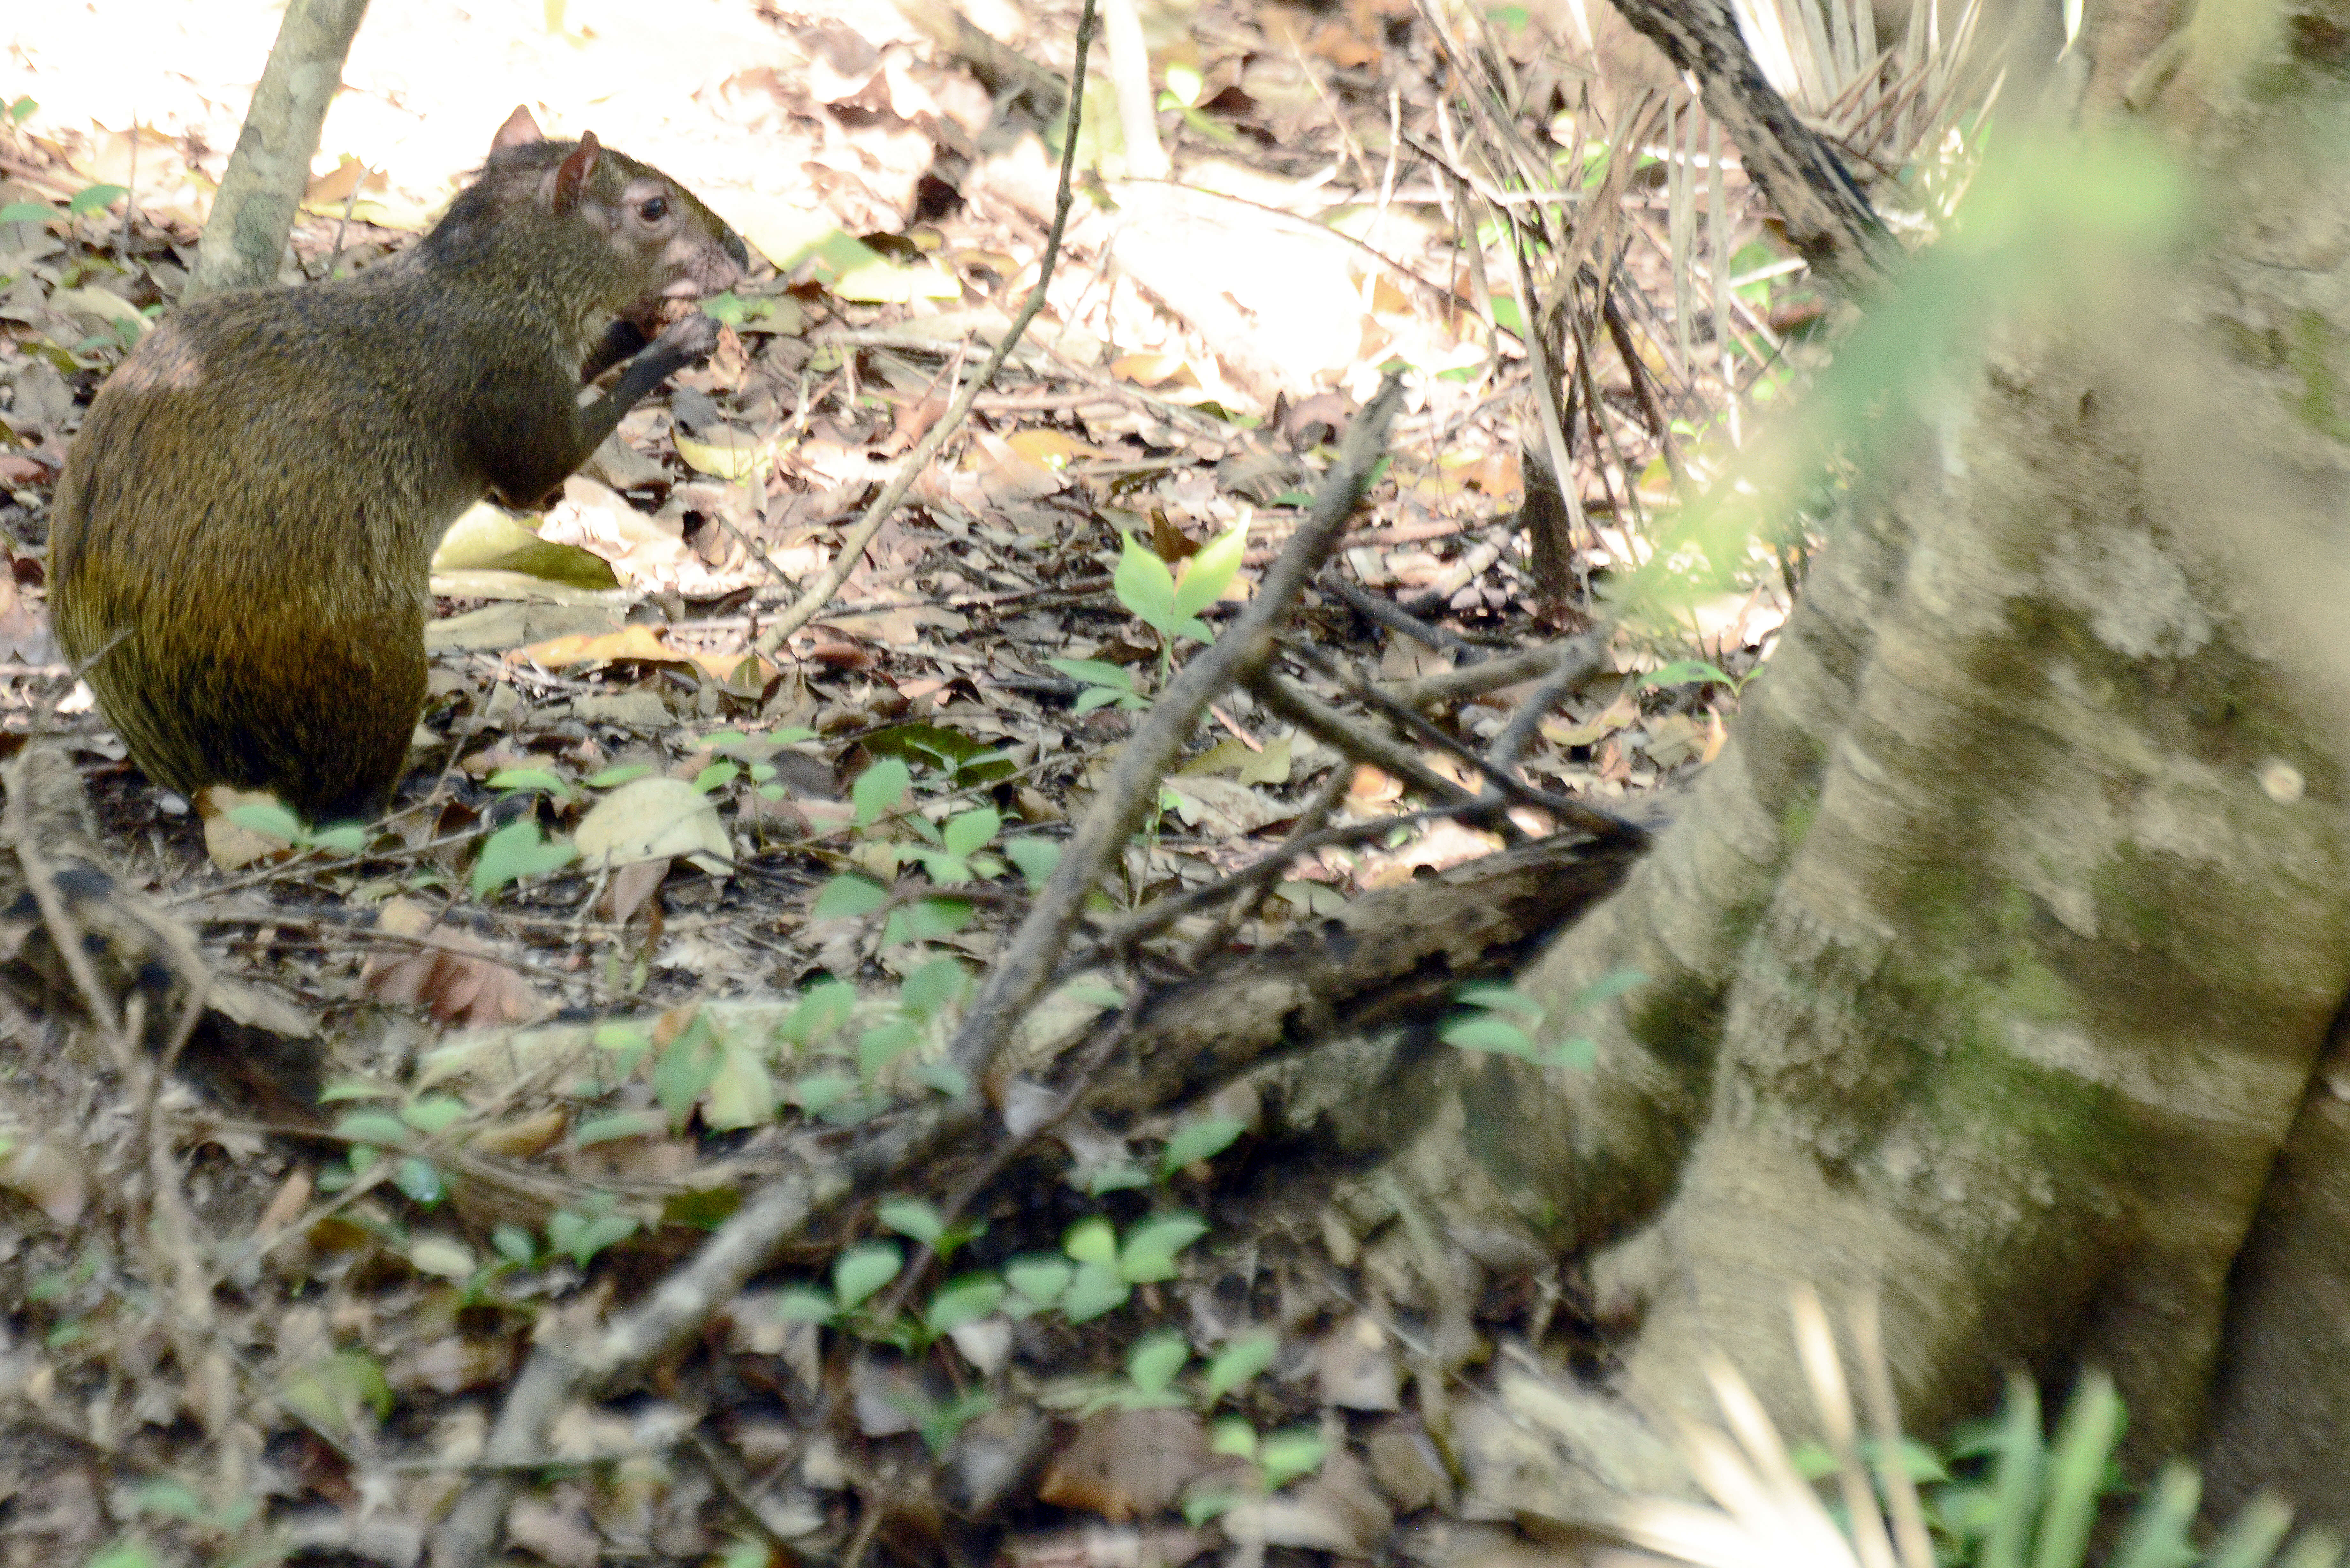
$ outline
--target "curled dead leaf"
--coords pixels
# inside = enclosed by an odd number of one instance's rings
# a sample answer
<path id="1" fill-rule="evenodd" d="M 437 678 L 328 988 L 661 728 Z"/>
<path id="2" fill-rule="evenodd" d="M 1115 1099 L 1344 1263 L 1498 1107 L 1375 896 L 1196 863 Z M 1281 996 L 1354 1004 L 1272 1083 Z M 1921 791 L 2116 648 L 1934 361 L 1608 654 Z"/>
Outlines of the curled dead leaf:
<path id="1" fill-rule="evenodd" d="M 1178 1407 L 1103 1412 L 1087 1419 L 1049 1464 L 1038 1491 L 1040 1500 L 1055 1505 L 1094 1512 L 1118 1523 L 1159 1513 L 1172 1505 L 1187 1487 L 1211 1462 L 1204 1429 L 1197 1413 Z"/>

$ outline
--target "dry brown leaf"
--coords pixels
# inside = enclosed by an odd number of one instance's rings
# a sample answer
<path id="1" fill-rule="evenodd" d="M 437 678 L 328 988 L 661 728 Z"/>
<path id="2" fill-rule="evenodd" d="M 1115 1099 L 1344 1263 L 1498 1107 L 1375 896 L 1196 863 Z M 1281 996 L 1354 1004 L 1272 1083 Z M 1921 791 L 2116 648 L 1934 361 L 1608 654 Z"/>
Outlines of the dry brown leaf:
<path id="1" fill-rule="evenodd" d="M 390 1004 L 427 1008 L 436 1023 L 466 1027 L 520 1023 L 548 1010 L 522 974 L 497 961 L 460 933 L 436 934 L 437 945 L 391 960 L 373 959 L 361 975 L 363 992 Z M 378 917 L 378 929 L 393 936 L 421 937 L 432 928 L 432 915 L 414 900 L 400 898 L 387 901 Z"/>
<path id="2" fill-rule="evenodd" d="M 1097 1513 L 1117 1524 L 1167 1510 L 1211 1461 L 1200 1416 L 1187 1409 L 1157 1408 L 1100 1413 L 1086 1419 L 1048 1466 L 1038 1492 L 1041 1501 Z"/>
<path id="3" fill-rule="evenodd" d="M 1441 869 L 1497 852 L 1503 842 L 1496 835 L 1451 821 L 1431 823 L 1425 833 L 1394 851 L 1365 857 L 1357 877 L 1357 885 L 1365 889 L 1392 886 L 1409 881 L 1419 869 Z"/>
<path id="4" fill-rule="evenodd" d="M 17 1142 L 0 1163 L 0 1186 L 35 1203 L 56 1225 L 71 1226 L 78 1220 L 87 1205 L 90 1189 L 88 1174 L 77 1156 L 64 1146 L 36 1137 Z"/>
<path id="5" fill-rule="evenodd" d="M 471 1147 L 483 1153 L 502 1158 L 528 1159 L 545 1152 L 559 1142 L 570 1122 L 566 1111 L 550 1107 L 521 1117 L 511 1118 L 484 1128 L 473 1137 Z"/>
<path id="6" fill-rule="evenodd" d="M 1357 810 L 1392 803 L 1401 797 L 1403 791 L 1401 783 L 1376 767 L 1362 763 L 1355 769 L 1347 792 L 1348 807 Z"/>
<path id="7" fill-rule="evenodd" d="M 512 969 L 487 958 L 439 950 L 415 952 L 366 976 L 362 985 L 367 993 L 393 1005 L 425 1007 L 435 1022 L 445 1026 L 472 1027 L 524 1022 L 545 1010 L 526 979 Z"/>
<path id="8" fill-rule="evenodd" d="M 1238 1541 L 1328 1552 L 1348 1560 L 1378 1558 L 1393 1526 L 1393 1513 L 1373 1484 L 1368 1470 L 1344 1446 L 1335 1446 L 1317 1474 L 1270 1498 L 1241 1503 L 1223 1518 L 1225 1532 Z"/>
<path id="9" fill-rule="evenodd" d="M 1188 366 L 1181 353 L 1156 352 L 1140 352 L 1122 356 L 1113 361 L 1108 369 L 1113 377 L 1147 388 L 1156 388 L 1188 373 Z"/>
<path id="10" fill-rule="evenodd" d="M 578 1511 L 561 1508 L 535 1498 L 524 1498 L 511 1506 L 506 1518 L 506 1534 L 515 1543 L 546 1560 L 556 1568 L 596 1568 L 602 1556 L 602 1541 Z"/>
<path id="11" fill-rule="evenodd" d="M 1399 1409 L 1399 1386 L 1394 1348 L 1381 1326 L 1367 1315 L 1358 1315 L 1327 1334 L 1315 1348 L 1315 1367 L 1322 1396 L 1329 1404 L 1352 1410 L 1390 1412 Z"/>
<path id="12" fill-rule="evenodd" d="M 424 1387 L 447 1396 L 501 1382 L 514 1368 L 514 1349 L 504 1340 L 462 1335 L 448 1335 L 421 1345 L 411 1355 L 395 1363 L 386 1375 L 395 1387 Z"/>
<path id="13" fill-rule="evenodd" d="M 609 633 L 568 635 L 523 649 L 508 655 L 509 661 L 530 660 L 550 670 L 583 664 L 601 665 L 624 660 L 673 664 L 686 661 L 685 656 L 664 641 L 659 628 L 633 622 Z"/>
<path id="14" fill-rule="evenodd" d="M 236 870 L 252 864 L 287 854 L 293 847 L 289 840 L 244 826 L 230 819 L 230 814 L 244 805 L 276 805 L 276 797 L 267 792 L 237 790 L 224 784 L 212 784 L 199 793 L 195 805 L 203 824 L 207 852 L 213 864 L 222 870 Z"/>
<path id="15" fill-rule="evenodd" d="M 1409 1513 L 1431 1506 L 1451 1509 L 1453 1491 L 1451 1475 L 1425 1430 L 1413 1420 L 1399 1419 L 1381 1423 L 1365 1438 L 1367 1459 L 1374 1478 L 1399 1512 Z"/>
<path id="16" fill-rule="evenodd" d="M 1211 1542 L 1201 1532 L 1173 1525 L 1150 1528 L 1094 1526 L 1007 1541 L 1003 1550 L 1013 1568 L 1177 1568 L 1207 1552 Z"/>
<path id="17" fill-rule="evenodd" d="M 671 861 L 665 858 L 654 861 L 644 861 L 620 866 L 614 870 L 602 900 L 602 911 L 607 919 L 625 926 L 646 905 L 666 878 Z"/>
<path id="18" fill-rule="evenodd" d="M 1110 453 L 1079 441 L 1064 431 L 1048 428 L 1032 427 L 1014 431 L 1005 439 L 1006 445 L 1014 452 L 1049 469 L 1057 470 L 1078 457 L 1107 457 Z"/>
<path id="19" fill-rule="evenodd" d="M 1553 721 L 1542 722 L 1540 730 L 1544 738 L 1562 750 L 1590 745 L 1637 721 L 1639 711 L 1637 694 L 1627 688 L 1602 711 L 1589 719 L 1574 724 L 1565 724 Z"/>

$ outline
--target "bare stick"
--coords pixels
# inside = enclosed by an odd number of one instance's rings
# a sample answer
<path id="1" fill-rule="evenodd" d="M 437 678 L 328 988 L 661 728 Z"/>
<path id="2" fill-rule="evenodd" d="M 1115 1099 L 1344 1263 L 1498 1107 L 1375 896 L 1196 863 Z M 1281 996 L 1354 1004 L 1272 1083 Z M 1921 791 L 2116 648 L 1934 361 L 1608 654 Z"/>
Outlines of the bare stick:
<path id="1" fill-rule="evenodd" d="M 1603 630 L 1492 659 L 1485 662 L 1399 682 L 1382 684 L 1390 696 L 1413 708 L 1427 710 L 1544 677 L 1557 668 L 1592 661 L 1595 670 L 1605 655 L 1607 639 Z"/>
<path id="2" fill-rule="evenodd" d="M 1186 664 L 1118 753 L 1108 778 L 971 1008 L 950 1046 L 950 1060 L 970 1081 L 981 1083 L 1016 1023 L 1043 992 L 1083 912 L 1085 900 L 1156 802 L 1158 788 L 1208 704 L 1230 686 L 1262 668 L 1272 650 L 1274 630 L 1335 548 L 1384 448 L 1384 431 L 1401 399 L 1401 381 L 1390 374 L 1355 421 L 1312 509 L 1265 575 L 1246 607 L 1207 649 Z"/>
<path id="3" fill-rule="evenodd" d="M 844 536 L 834 560 L 811 587 L 773 621 L 754 645 L 758 654 L 771 654 L 822 610 L 851 574 L 877 534 L 896 511 L 917 477 L 967 418 L 976 399 L 991 383 L 1044 305 L 1072 203 L 1072 174 L 1082 117 L 1086 68 L 1095 15 L 1095 0 L 1086 0 L 1078 26 L 1055 214 L 1039 264 L 1039 275 L 1022 308 L 975 377 L 963 389 L 951 406 L 908 456 L 855 526 Z"/>

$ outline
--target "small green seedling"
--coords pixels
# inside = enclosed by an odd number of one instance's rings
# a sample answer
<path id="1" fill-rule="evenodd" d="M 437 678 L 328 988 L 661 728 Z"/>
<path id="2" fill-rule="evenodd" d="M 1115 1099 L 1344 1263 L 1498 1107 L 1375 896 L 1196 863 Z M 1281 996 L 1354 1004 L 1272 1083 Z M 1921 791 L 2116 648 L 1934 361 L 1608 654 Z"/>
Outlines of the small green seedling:
<path id="1" fill-rule="evenodd" d="M 1132 672 L 1124 667 L 1096 659 L 1054 659 L 1046 660 L 1049 666 L 1080 682 L 1082 687 L 1073 710 L 1079 715 L 1112 703 L 1125 711 L 1143 711 L 1149 706 L 1148 701 L 1135 687 Z"/>
<path id="2" fill-rule="evenodd" d="M 234 807 L 227 815 L 232 823 L 261 836 L 279 839 L 299 849 L 313 849 L 348 856 L 359 855 L 365 846 L 365 829 L 362 824 L 348 823 L 315 829 L 306 826 L 287 807 L 272 800 L 253 802 Z"/>

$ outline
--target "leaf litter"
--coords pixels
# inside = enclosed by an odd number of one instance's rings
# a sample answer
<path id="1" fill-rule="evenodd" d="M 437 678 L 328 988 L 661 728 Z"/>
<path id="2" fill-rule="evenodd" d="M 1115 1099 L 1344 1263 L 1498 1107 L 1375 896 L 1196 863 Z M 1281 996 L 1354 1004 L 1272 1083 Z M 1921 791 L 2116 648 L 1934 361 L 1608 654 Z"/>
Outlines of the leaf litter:
<path id="1" fill-rule="evenodd" d="M 6 734 L 63 724 L 126 875 L 197 932 L 206 965 L 255 992 L 249 1062 L 265 1035 L 316 1054 L 324 1096 L 292 1126 L 163 1087 L 191 1214 L 179 1250 L 158 1241 L 135 1085 L 19 1002 L 0 1108 L 0 1282 L 16 1313 L 0 1349 L 11 1550 L 89 1558 L 114 1541 L 154 1562 L 327 1550 L 406 1564 L 460 1488 L 527 1343 L 585 1339 L 816 1133 L 858 1127 L 908 1097 L 961 1092 L 938 1047 L 1141 709 L 1285 540 L 1382 362 L 1415 367 L 1413 400 L 1336 571 L 1411 617 L 1408 633 L 1319 593 L 1306 635 L 1396 689 L 1596 622 L 1610 630 L 1603 669 L 1535 722 L 1517 766 L 1543 786 L 1607 807 L 1669 794 L 1711 760 L 1794 592 L 1803 538 L 1643 616 L 1607 585 L 1660 569 L 1680 461 L 1725 462 L 1721 434 L 1810 360 L 1773 333 L 1813 297 L 1798 272 L 1737 298 L 1764 318 L 1705 364 L 1688 348 L 1690 268 L 1757 271 L 1773 256 L 1742 175 L 1711 191 L 1734 244 L 1691 259 L 1681 163 L 1625 184 L 1627 335 L 1594 334 L 1573 482 L 1585 516 L 1565 597 L 1538 578 L 1521 442 L 1531 440 L 1508 255 L 1468 202 L 1491 171 L 1431 157 L 1457 141 L 1459 44 L 1393 0 L 1328 12 L 1205 5 L 1153 47 L 1180 183 L 1124 181 L 1107 140 L 1107 202 L 1081 203 L 1043 318 L 830 603 L 772 655 L 755 646 L 1035 285 L 1054 171 L 1036 128 L 910 22 L 866 5 L 785 16 L 712 0 L 654 29 L 631 6 L 572 3 L 524 25 L 413 7 L 369 20 L 328 130 L 296 255 L 311 278 L 389 254 L 478 154 L 468 127 L 523 60 L 544 61 L 542 115 L 661 163 L 712 200 L 775 268 L 729 305 L 721 351 L 633 414 L 545 514 L 470 514 L 436 560 L 433 699 L 396 810 L 353 845 L 157 799 L 57 665 L 41 625 L 45 508 L 80 406 L 179 285 L 268 29 L 164 17 L 177 87 L 121 107 L 75 61 L 80 20 L 27 21 L 0 99 L 40 102 L 0 137 L 0 519 L 8 525 Z M 1487 1269 L 1450 1294 L 1365 1244 L 1396 1220 L 1341 1212 L 1311 1167 L 1257 1189 L 1223 1169 L 1266 1124 L 1253 1090 L 1203 1121 L 1072 1119 L 965 1204 L 947 1180 L 806 1241 L 630 1405 L 574 1407 L 549 1428 L 557 1472 L 506 1511 L 506 1539 L 538 1559 L 972 1553 L 1026 1563 L 1178 1563 L 1211 1551 L 1452 1559 L 1471 1537 L 1428 1529 L 1536 1462 L 1476 1413 L 1528 1405 L 1524 1373 L 1496 1395 L 1471 1366 L 1500 1339 L 1594 1353 L 1575 1282 L 1532 1262 Z M 1262 951 L 1347 898 L 1493 854 L 1504 835 L 1450 819 L 1405 825 L 1418 792 L 1233 691 L 1120 863 L 1117 902 L 1209 887 L 1312 822 L 1370 830 L 1296 861 L 1234 920 L 1180 918 L 1155 955 Z M 1496 23 L 1475 47 L 1515 81 L 1545 188 L 1605 130 L 1540 29 Z M 1434 711 L 1459 741 L 1484 747 L 1517 717 L 1538 676 Z M 1058 72 L 1073 17 L 972 16 Z M 161 1331 L 150 1290 L 202 1282 L 201 1337 Z M 507 27 L 498 75 L 434 42 Z M 1115 1015 L 1124 992 L 1089 977 L 1064 988 L 1083 1019 Z M 108 179 L 137 187 L 136 210 L 68 205 Z M 1423 746 L 1427 766 L 1472 789 L 1477 771 Z M 130 1490 L 101 1497 L 82 1463 L 95 1456 Z M 462 67 L 429 89 L 402 59 Z"/>

